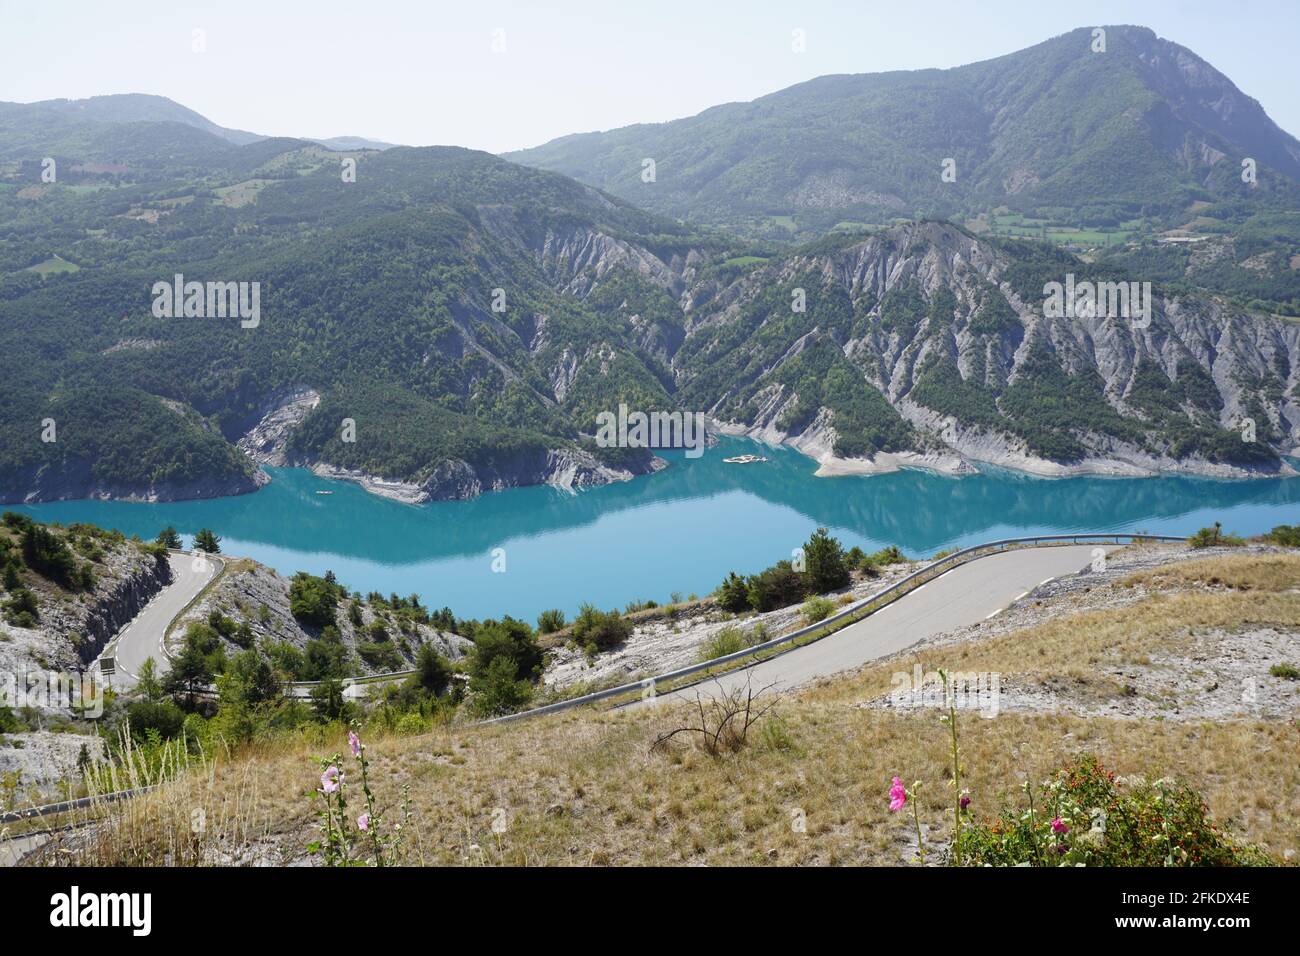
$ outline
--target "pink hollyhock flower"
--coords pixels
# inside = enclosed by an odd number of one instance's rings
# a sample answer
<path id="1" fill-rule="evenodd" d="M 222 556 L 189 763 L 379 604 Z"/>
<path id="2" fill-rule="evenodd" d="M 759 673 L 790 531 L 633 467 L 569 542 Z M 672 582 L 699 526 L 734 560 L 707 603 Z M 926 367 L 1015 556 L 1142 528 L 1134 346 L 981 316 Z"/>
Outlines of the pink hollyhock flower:
<path id="1" fill-rule="evenodd" d="M 1061 834 L 1067 833 L 1070 829 L 1068 825 L 1064 823 L 1059 816 L 1051 821 L 1051 827 L 1054 833 Z"/>
<path id="2" fill-rule="evenodd" d="M 370 815 L 367 813 L 362 813 L 357 819 L 357 825 L 361 831 L 368 831 L 370 823 Z"/>
<path id="3" fill-rule="evenodd" d="M 321 776 L 321 789 L 323 793 L 328 794 L 336 792 L 339 787 L 340 772 L 336 766 L 330 766 Z"/>
<path id="4" fill-rule="evenodd" d="M 907 796 L 906 790 L 900 778 L 896 777 L 892 777 L 892 783 L 889 792 L 890 801 L 889 808 L 890 812 L 895 812 L 899 810 L 906 804 Z"/>
<path id="5" fill-rule="evenodd" d="M 361 752 L 361 745 L 358 735 L 353 731 L 349 731 L 348 736 L 349 743 L 353 757 L 359 757 Z"/>

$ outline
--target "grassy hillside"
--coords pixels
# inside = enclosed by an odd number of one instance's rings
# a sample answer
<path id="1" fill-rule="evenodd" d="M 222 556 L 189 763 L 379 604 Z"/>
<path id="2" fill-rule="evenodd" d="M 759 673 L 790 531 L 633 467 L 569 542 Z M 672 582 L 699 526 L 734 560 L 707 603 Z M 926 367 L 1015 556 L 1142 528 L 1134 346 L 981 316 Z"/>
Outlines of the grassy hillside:
<path id="1" fill-rule="evenodd" d="M 1199 855 L 1212 843 L 1242 862 L 1285 859 L 1300 837 L 1288 800 L 1300 783 L 1295 739 L 1288 729 L 1299 700 L 1276 655 L 1294 652 L 1300 617 L 1300 558 L 1289 552 L 1221 553 L 1181 564 L 1141 550 L 1112 555 L 1112 574 L 1032 600 L 1004 626 L 995 622 L 967 629 L 819 687 L 783 697 L 736 748 L 712 755 L 686 735 L 656 747 L 657 738 L 692 721 L 692 705 L 612 713 L 588 710 L 496 728 L 439 722 L 420 737 L 387 737 L 381 721 L 363 727 L 379 809 L 396 823 L 404 798 L 411 803 L 401 860 L 412 863 L 465 865 L 710 864 L 914 864 L 917 839 L 911 818 L 888 811 L 890 778 L 922 783 L 916 803 L 931 863 L 943 863 L 952 828 L 951 735 L 933 702 L 903 708 L 887 705 L 898 678 L 920 664 L 925 672 L 993 672 L 1001 675 L 1002 707 L 991 719 L 957 711 L 963 786 L 972 796 L 965 828 L 980 837 L 1005 809 L 1024 810 L 1023 780 L 1038 781 L 1090 754 L 1115 773 L 1114 800 L 1142 801 L 1182 780 L 1205 799 L 1210 820 L 1179 841 Z M 315 758 L 342 748 L 343 729 L 334 726 L 295 740 L 252 746 L 112 813 L 105 829 L 72 849 L 74 862 L 160 864 L 171 851 L 190 862 L 302 860 L 314 832 L 313 804 L 320 770 Z M 1245 698 L 1229 686 L 1216 713 L 1188 705 L 1200 688 L 1249 678 L 1258 696 Z M 1090 853 L 1087 813 L 1070 817 L 1069 853 Z M 207 809 L 206 842 L 194 843 L 188 823 L 193 806 Z M 1174 847 L 1175 864 L 1196 862 Z M 1112 841 L 1121 841 L 1122 829 L 1112 821 Z"/>

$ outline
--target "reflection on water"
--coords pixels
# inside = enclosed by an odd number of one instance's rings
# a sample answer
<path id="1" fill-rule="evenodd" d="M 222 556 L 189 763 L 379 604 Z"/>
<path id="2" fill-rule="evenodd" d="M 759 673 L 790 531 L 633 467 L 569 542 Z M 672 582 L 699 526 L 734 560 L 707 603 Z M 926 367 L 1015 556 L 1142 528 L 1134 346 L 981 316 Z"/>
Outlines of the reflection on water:
<path id="1" fill-rule="evenodd" d="M 695 461 L 668 452 L 673 467 L 645 478 L 575 493 L 537 487 L 485 495 L 472 501 L 409 506 L 377 498 L 348 483 L 326 481 L 300 469 L 273 469 L 274 482 L 255 494 L 207 501 L 155 504 L 83 501 L 16 507 L 49 521 L 87 521 L 150 538 L 169 523 L 185 534 L 210 526 L 225 539 L 225 552 L 250 556 L 285 572 L 334 570 L 352 589 L 421 594 L 427 604 L 448 605 L 465 617 L 511 614 L 531 617 L 546 606 L 573 610 L 586 599 L 611 607 L 634 599 L 710 590 L 730 570 L 752 572 L 790 554 L 818 524 L 830 527 L 844 542 L 873 550 L 894 543 L 912 556 L 999 537 L 1075 531 L 1146 531 L 1184 534 L 1219 519 L 1228 530 L 1249 534 L 1300 521 L 1300 478 L 1229 482 L 1175 477 L 1151 479 L 1038 479 L 995 468 L 958 479 L 911 471 L 873 477 L 814 478 L 815 463 L 788 449 L 761 449 L 769 463 L 726 465 L 721 459 L 758 448 L 729 438 Z M 506 572 L 491 572 L 491 550 L 506 550 Z"/>

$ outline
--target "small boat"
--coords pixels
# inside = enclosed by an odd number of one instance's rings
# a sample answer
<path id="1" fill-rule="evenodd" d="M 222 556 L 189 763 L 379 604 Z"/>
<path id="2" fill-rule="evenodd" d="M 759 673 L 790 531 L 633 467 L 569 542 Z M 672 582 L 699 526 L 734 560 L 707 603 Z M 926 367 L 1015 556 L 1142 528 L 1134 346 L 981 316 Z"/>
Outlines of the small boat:
<path id="1" fill-rule="evenodd" d="M 725 463 L 745 464 L 761 462 L 767 462 L 768 458 L 751 454 L 746 454 L 724 459 Z"/>
<path id="2" fill-rule="evenodd" d="M 321 495 L 331 495 L 335 492 L 328 490 L 316 490 L 314 494 Z"/>

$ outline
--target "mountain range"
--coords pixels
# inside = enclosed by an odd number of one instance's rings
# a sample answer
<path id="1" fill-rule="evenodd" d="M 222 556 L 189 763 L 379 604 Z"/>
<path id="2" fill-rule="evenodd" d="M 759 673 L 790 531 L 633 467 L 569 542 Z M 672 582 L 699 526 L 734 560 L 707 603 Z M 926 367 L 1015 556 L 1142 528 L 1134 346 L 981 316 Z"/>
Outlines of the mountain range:
<path id="1" fill-rule="evenodd" d="M 113 94 L 74 100 L 56 99 L 26 104 L 0 103 L 0 130 L 5 136 L 0 142 L 0 158 L 24 158 L 30 155 L 30 146 L 37 143 L 57 152 L 60 148 L 86 150 L 85 158 L 122 148 L 117 144 L 122 124 L 176 124 L 200 131 L 234 146 L 242 146 L 272 138 L 251 132 L 223 127 L 192 110 L 162 96 L 139 94 Z M 354 136 L 339 136 L 308 141 L 334 149 L 386 149 L 395 144 Z"/>
<path id="2" fill-rule="evenodd" d="M 822 78 L 742 107 L 720 107 L 693 120 L 568 139 L 507 159 L 457 147 L 329 148 L 319 142 L 228 131 L 165 99 L 132 96 L 0 105 L 0 501 L 96 496 L 169 499 L 252 491 L 266 480 L 260 464 L 303 464 L 407 501 L 470 497 L 486 490 L 543 482 L 574 486 L 627 478 L 662 466 L 646 449 L 601 448 L 593 439 L 597 414 L 615 408 L 704 411 L 719 430 L 793 443 L 833 473 L 913 465 L 960 473 L 978 460 L 1040 472 L 1279 474 L 1300 442 L 1300 326 L 1275 313 L 1300 308 L 1297 144 L 1202 60 L 1140 28 L 1110 27 L 1106 54 L 1090 52 L 1081 31 L 1011 56 L 951 71 Z M 1091 250 L 985 228 L 1013 202 L 1025 213 L 1140 217 L 1127 240 Z M 1152 282 L 1151 321 L 1047 315 L 1044 285 L 1077 282 Z M 159 316 L 153 289 L 183 281 L 257 284 L 261 321 L 247 328 L 235 317 Z M 634 157 L 635 186 L 583 171 L 531 168 L 556 157 Z M 941 182 L 940 159 L 958 139 L 956 183 Z M 1242 151 L 1259 161 L 1256 188 L 1236 176 Z M 830 196 L 831 205 L 769 206 L 769 199 Z M 640 183 L 641 154 L 658 157 L 656 182 Z M 1206 236 L 1163 230 L 1193 214 Z M 772 235 L 762 216 L 794 219 L 790 235 Z M 58 166 L 53 183 L 41 178 L 46 156 Z"/>
<path id="3" fill-rule="evenodd" d="M 955 217 L 997 207 L 1080 215 L 1086 221 L 1116 221 L 1136 215 L 1181 216 L 1192 203 L 1250 199 L 1269 205 L 1281 191 L 1291 205 L 1300 171 L 1300 142 L 1277 126 L 1254 100 L 1196 54 L 1141 27 L 1117 26 L 1104 29 L 1105 52 L 1097 52 L 1093 28 L 1081 28 L 1016 53 L 952 69 L 824 76 L 746 103 L 719 105 L 691 118 L 564 137 L 538 147 L 508 154 L 511 160 L 564 173 L 654 211 L 764 236 L 822 232 L 840 223 L 889 221 L 895 218 Z M 1256 159 L 1259 179 L 1253 188 L 1242 182 L 1240 161 Z M 646 158 L 656 163 L 653 183 L 641 177 Z M 942 177 L 945 159 L 954 162 L 949 180 Z"/>

